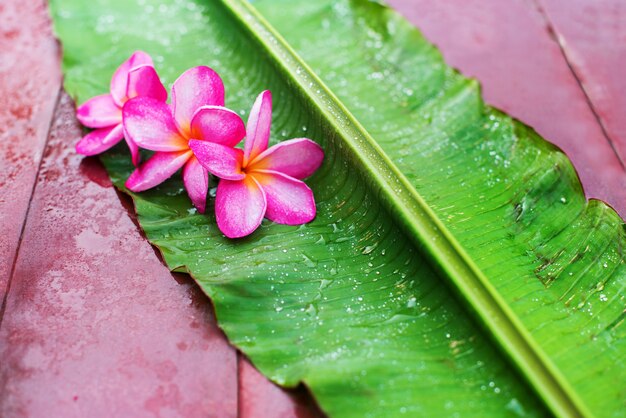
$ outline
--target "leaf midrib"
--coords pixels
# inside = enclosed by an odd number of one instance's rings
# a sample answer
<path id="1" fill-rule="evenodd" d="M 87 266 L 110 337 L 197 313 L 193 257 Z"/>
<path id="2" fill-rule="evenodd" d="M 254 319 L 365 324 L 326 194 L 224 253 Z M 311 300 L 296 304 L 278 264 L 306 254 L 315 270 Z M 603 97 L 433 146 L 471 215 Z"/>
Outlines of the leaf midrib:
<path id="1" fill-rule="evenodd" d="M 247 32 L 267 51 L 269 56 L 313 104 L 335 129 L 344 143 L 362 164 L 362 172 L 376 187 L 385 198 L 383 202 L 396 221 L 409 230 L 408 236 L 416 244 L 424 248 L 429 259 L 447 279 L 493 337 L 497 343 L 555 415 L 567 417 L 592 416 L 565 378 L 537 344 L 517 317 L 447 228 L 443 224 L 421 196 L 366 130 L 344 105 L 297 54 L 280 34 L 246 0 L 221 0 Z"/>

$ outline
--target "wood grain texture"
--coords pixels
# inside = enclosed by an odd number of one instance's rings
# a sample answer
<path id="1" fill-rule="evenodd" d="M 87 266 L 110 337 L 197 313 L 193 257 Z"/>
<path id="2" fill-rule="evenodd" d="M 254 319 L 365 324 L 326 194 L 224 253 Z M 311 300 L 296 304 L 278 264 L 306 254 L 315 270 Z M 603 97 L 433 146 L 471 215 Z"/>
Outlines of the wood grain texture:
<path id="1" fill-rule="evenodd" d="M 616 209 L 623 219 L 626 215 L 626 173 L 596 119 L 583 92 L 556 42 L 551 36 L 545 21 L 533 2 L 522 0 L 446 0 L 434 2 L 426 0 L 388 0 L 391 4 L 414 24 L 435 44 L 440 48 L 447 62 L 469 76 L 476 77 L 482 84 L 484 97 L 488 103 L 510 114 L 536 129 L 541 135 L 564 150 L 575 166 L 583 184 L 587 197 L 604 200 Z M 615 109 L 615 117 L 625 123 L 623 107 Z M 597 38 L 599 50 L 612 35 Z M 623 97 L 624 88 L 615 84 L 614 95 Z M 585 32 L 589 30 L 578 24 L 571 30 Z M 573 9 L 569 2 L 562 2 L 562 9 Z M 613 66 L 617 74 L 623 67 Z M 612 43 L 620 43 L 617 37 Z"/>
<path id="2" fill-rule="evenodd" d="M 7 287 L 38 168 L 44 148 L 53 111 L 61 84 L 60 56 L 56 42 L 52 35 L 46 4 L 41 0 L 5 1 L 0 3 L 0 238 L 0 301 L 3 297 Z"/>
<path id="3" fill-rule="evenodd" d="M 65 95 L 57 111 L 39 175 L 17 262 L 0 334 L 0 416 L 10 417 L 134 416 L 237 417 L 237 373 L 236 354 L 215 324 L 210 302 L 186 276 L 172 276 L 133 222 L 130 210 L 122 205 L 104 170 L 96 159 L 85 159 L 74 152 L 73 145 L 83 134 L 74 117 L 74 104 Z"/>
<path id="4" fill-rule="evenodd" d="M 538 0 L 541 9 L 546 16 L 564 53 L 586 93 L 608 137 L 612 142 L 622 161 L 626 160 L 626 32 L 626 3 L 620 0 L 571 0 L 566 2 L 555 0 Z"/>
<path id="5" fill-rule="evenodd" d="M 239 363 L 239 378 L 240 382 L 239 401 L 239 418 L 271 417 L 276 418 L 320 418 L 324 415 L 315 404 L 308 392 L 302 387 L 292 390 L 285 390 L 271 383 L 242 356 Z"/>

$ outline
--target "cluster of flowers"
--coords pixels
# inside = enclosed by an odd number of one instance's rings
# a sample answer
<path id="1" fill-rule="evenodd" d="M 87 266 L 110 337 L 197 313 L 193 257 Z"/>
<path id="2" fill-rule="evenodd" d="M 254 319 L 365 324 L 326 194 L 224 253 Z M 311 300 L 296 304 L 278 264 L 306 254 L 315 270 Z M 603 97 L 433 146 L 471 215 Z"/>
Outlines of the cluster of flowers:
<path id="1" fill-rule="evenodd" d="M 171 104 L 166 104 L 167 93 L 154 68 L 152 60 L 148 54 L 137 51 L 115 71 L 111 81 L 110 93 L 94 97 L 77 108 L 77 116 L 82 125 L 95 129 L 81 139 L 76 148 L 77 152 L 84 155 L 100 154 L 125 138 L 136 168 L 126 182 L 126 187 L 131 191 L 140 192 L 157 186 L 181 169 L 185 188 L 193 204 L 201 214 L 205 212 L 210 173 L 220 179 L 215 199 L 216 220 L 219 228 L 228 238 L 239 238 L 250 234 L 257 229 L 264 217 L 281 224 L 297 225 L 309 222 L 315 217 L 316 209 L 312 190 L 301 180 L 311 175 L 319 168 L 324 157 L 321 147 L 309 139 L 303 138 L 291 139 L 268 148 L 272 111 L 272 97 L 270 91 L 263 91 L 254 102 L 246 126 L 237 113 L 225 107 L 224 85 L 219 75 L 209 67 L 201 66 L 186 70 L 174 83 L 171 90 Z M 155 152 L 148 160 L 140 164 L 139 147 Z M 244 149 L 235 148 L 245 136 Z"/>

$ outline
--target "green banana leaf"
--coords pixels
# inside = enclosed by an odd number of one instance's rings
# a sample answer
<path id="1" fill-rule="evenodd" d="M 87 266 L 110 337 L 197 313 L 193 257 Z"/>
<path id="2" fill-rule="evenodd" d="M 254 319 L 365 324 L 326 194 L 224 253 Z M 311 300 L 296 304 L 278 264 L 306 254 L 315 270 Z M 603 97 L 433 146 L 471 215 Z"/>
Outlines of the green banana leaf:
<path id="1" fill-rule="evenodd" d="M 306 135 L 322 145 L 327 156 L 321 170 L 308 180 L 318 203 L 318 216 L 313 223 L 294 228 L 265 221 L 257 232 L 243 240 L 228 240 L 217 230 L 210 201 L 206 215 L 197 214 L 185 194 L 179 177 L 133 197 L 141 226 L 172 270 L 189 272 L 214 303 L 218 321 L 232 343 L 243 351 L 265 375 L 286 387 L 306 383 L 324 411 L 333 417 L 453 416 L 621 416 L 626 406 L 626 376 L 624 224 L 611 208 L 598 201 L 586 201 L 574 169 L 565 155 L 529 128 L 483 103 L 478 85 L 446 65 L 438 51 L 394 11 L 377 2 L 365 0 L 266 0 L 254 3 L 261 13 L 242 0 L 51 0 L 55 28 L 64 46 L 65 89 L 80 102 L 106 91 L 112 71 L 137 48 L 152 54 L 159 74 L 169 83 L 190 66 L 209 65 L 221 74 L 227 89 L 227 105 L 244 115 L 257 93 L 269 87 L 274 94 L 273 142 Z M 128 155 L 119 148 L 102 157 L 112 179 L 120 190 L 132 167 Z"/>

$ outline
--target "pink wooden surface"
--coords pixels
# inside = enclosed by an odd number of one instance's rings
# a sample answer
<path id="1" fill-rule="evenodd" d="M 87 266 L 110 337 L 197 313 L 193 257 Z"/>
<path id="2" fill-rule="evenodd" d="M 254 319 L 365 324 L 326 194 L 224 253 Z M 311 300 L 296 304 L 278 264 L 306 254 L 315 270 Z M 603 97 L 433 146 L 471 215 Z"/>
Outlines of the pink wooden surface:
<path id="1" fill-rule="evenodd" d="M 564 150 L 570 158 L 578 172 L 588 197 L 602 199 L 611 204 L 622 216 L 626 218 L 626 172 L 603 132 L 558 45 L 552 37 L 542 15 L 531 0 L 388 0 L 392 4 L 422 31 L 426 37 L 438 46 L 449 64 L 461 70 L 465 75 L 475 77 L 481 82 L 486 101 L 533 127 L 543 136 Z M 616 71 L 622 71 L 622 82 L 626 84 L 626 56 L 622 55 L 620 62 L 614 62 Z M 570 1 L 555 0 L 561 7 L 562 13 L 577 13 Z M 608 55 L 614 50 L 614 43 L 599 42 L 594 46 Z M 626 90 L 616 85 L 614 93 L 623 97 Z M 626 124 L 623 106 L 620 120 Z"/>
<path id="2" fill-rule="evenodd" d="M 305 391 L 283 391 L 267 381 L 243 358 L 238 359 L 215 324 L 209 301 L 183 276 L 170 274 L 138 230 L 125 199 L 118 198 L 98 161 L 73 155 L 72 149 L 80 133 L 66 96 L 52 117 L 61 85 L 58 52 L 42 0 L 2 0 L 0 8 L 0 237 L 0 295 L 4 295 L 14 269 L 0 322 L 0 416 L 186 416 L 306 418 L 321 415 Z M 389 0 L 393 5 L 423 30 L 427 37 L 441 48 L 448 62 L 481 81 L 487 101 L 528 123 L 567 152 L 579 171 L 589 197 L 602 197 L 626 215 L 626 175 L 608 139 L 624 154 L 624 67 L 624 9 L 618 0 L 536 0 Z M 137 257 L 121 266 L 109 261 L 130 252 Z M 48 126 L 54 121 L 47 147 Z M 593 109 L 605 126 L 604 133 Z M 555 31 L 561 46 L 549 32 Z"/>
<path id="3" fill-rule="evenodd" d="M 308 394 L 302 388 L 294 391 L 286 391 L 272 384 L 268 384 L 267 379 L 250 364 L 245 358 L 241 357 L 239 369 L 240 388 L 239 397 L 239 410 L 240 418 L 270 417 L 275 418 L 320 418 L 324 416 Z"/>
<path id="4" fill-rule="evenodd" d="M 554 31 L 561 46 L 590 100 L 602 124 L 609 139 L 614 143 L 622 161 L 626 163 L 626 0 L 538 0 L 541 7 Z"/>
<path id="5" fill-rule="evenodd" d="M 65 95 L 57 110 L 44 156 L 17 260 L 0 332 L 0 416 L 11 417 L 110 417 L 172 416 L 229 418 L 237 416 L 237 355 L 216 326 L 209 301 L 187 276 L 172 276 L 143 236 L 117 195 L 101 165 L 93 158 L 85 159 L 75 153 L 72 146 L 83 134 L 75 119 L 73 103 Z"/>
<path id="6" fill-rule="evenodd" d="M 0 233 L 0 296 L 4 295 L 8 283 L 42 152 L 61 83 L 57 45 L 51 33 L 45 2 L 41 0 L 26 1 L 0 1 Z"/>

